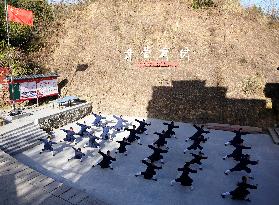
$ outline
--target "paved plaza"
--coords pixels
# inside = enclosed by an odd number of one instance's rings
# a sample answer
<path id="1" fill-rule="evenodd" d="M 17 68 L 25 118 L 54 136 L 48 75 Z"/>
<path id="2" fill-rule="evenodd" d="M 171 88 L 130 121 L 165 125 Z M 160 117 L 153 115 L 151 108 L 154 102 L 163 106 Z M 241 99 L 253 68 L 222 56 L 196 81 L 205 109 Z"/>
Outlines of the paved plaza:
<path id="1" fill-rule="evenodd" d="M 153 124 L 147 128 L 148 135 L 141 134 L 142 146 L 135 143 L 128 147 L 128 157 L 121 154 L 114 154 L 114 152 L 119 145 L 115 140 L 121 140 L 124 136 L 128 136 L 128 131 L 117 132 L 111 131 L 113 141 L 100 141 L 102 151 L 111 150 L 114 157 L 116 157 L 116 162 L 113 162 L 113 170 L 96 167 L 92 168 L 102 157 L 97 153 L 98 149 L 88 148 L 83 148 L 83 145 L 88 142 L 88 138 L 78 139 L 77 145 L 60 142 L 65 136 L 64 132 L 58 129 L 54 130 L 55 136 L 54 141 L 59 143 L 53 147 L 58 153 L 54 156 L 50 153 L 39 154 L 44 145 L 38 146 L 21 154 L 16 155 L 16 158 L 32 168 L 69 186 L 73 186 L 109 204 L 127 204 L 131 205 L 148 204 L 160 205 L 164 204 L 183 205 L 187 204 L 204 205 L 214 205 L 247 204 L 250 202 L 234 201 L 228 198 L 224 199 L 219 196 L 223 192 L 233 190 L 245 172 L 238 172 L 230 173 L 227 177 L 223 172 L 232 167 L 237 163 L 231 159 L 222 160 L 223 156 L 232 152 L 233 146 L 225 147 L 224 143 L 231 139 L 235 133 L 224 131 L 210 130 L 209 139 L 204 145 L 204 152 L 209 158 L 203 161 L 203 165 L 204 169 L 196 174 L 190 175 L 193 180 L 194 190 L 190 191 L 189 187 L 184 187 L 178 184 L 170 187 L 170 181 L 175 178 L 179 174 L 177 168 L 182 167 L 184 163 L 192 158 L 189 153 L 183 154 L 183 150 L 191 144 L 191 142 L 184 142 L 186 138 L 191 136 L 196 131 L 192 124 L 186 123 L 174 123 L 180 126 L 175 130 L 177 138 L 167 139 L 168 142 L 169 152 L 164 155 L 165 164 L 162 165 L 163 168 L 157 172 L 158 181 L 147 180 L 140 177 L 135 177 L 135 172 L 144 171 L 146 166 L 140 161 L 150 155 L 153 151 L 146 146 L 151 144 L 157 139 L 157 135 L 152 134 L 156 131 L 160 132 L 167 127 L 163 125 L 164 121 L 155 119 L 146 119 Z M 251 146 L 252 150 L 244 150 L 244 153 L 248 153 L 252 156 L 252 160 L 259 160 L 259 164 L 254 166 L 250 166 L 255 179 L 250 181 L 251 184 L 258 184 L 258 190 L 251 190 L 250 199 L 253 201 L 249 204 L 258 205 L 267 204 L 272 205 L 278 204 L 279 188 L 279 147 L 273 143 L 269 135 L 265 134 L 250 134 L 243 136 L 246 146 Z M 76 160 L 68 162 L 67 159 L 73 157 L 74 151 L 70 146 L 81 147 L 86 156 L 83 162 Z M 95 118 L 92 115 L 78 121 L 81 123 L 85 120 L 87 125 L 91 125 Z M 116 121 L 112 116 L 107 116 L 106 120 L 110 125 L 114 125 Z M 62 128 L 68 128 L 73 125 L 75 132 L 80 129 L 74 122 Z M 134 120 L 136 118 L 123 117 L 129 121 L 128 125 L 137 124 Z M 101 133 L 101 128 L 92 127 L 97 133 L 98 137 Z M 192 168 L 197 169 L 198 166 L 193 165 Z M 157 165 L 161 165 L 159 161 Z"/>

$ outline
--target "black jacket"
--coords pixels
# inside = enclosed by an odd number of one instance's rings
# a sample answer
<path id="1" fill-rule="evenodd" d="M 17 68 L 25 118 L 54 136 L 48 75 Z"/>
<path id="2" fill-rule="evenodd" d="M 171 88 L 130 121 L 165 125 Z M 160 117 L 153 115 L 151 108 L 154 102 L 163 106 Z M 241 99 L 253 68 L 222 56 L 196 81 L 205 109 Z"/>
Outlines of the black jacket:
<path id="1" fill-rule="evenodd" d="M 99 163 L 97 164 L 101 166 L 101 168 L 108 168 L 111 163 L 111 161 L 116 161 L 116 159 L 110 156 L 107 156 L 109 155 L 102 153 L 104 152 L 99 151 L 98 153 L 102 155 L 103 157 L 102 161 Z"/>
<path id="2" fill-rule="evenodd" d="M 149 145 L 147 146 L 155 151 L 147 158 L 149 159 L 153 162 L 159 160 L 163 158 L 161 154 L 161 153 L 165 153 L 169 152 L 167 150 L 163 150 L 159 148 L 157 148 L 151 145 Z"/>
<path id="3" fill-rule="evenodd" d="M 155 165 L 144 160 L 142 160 L 142 164 L 143 162 L 147 167 L 145 172 L 143 172 L 144 176 L 144 178 L 149 179 L 151 179 L 156 173 L 155 169 L 162 169 L 162 167 L 159 167 Z"/>
<path id="4" fill-rule="evenodd" d="M 230 192 L 232 196 L 233 199 L 239 199 L 244 200 L 249 193 L 251 193 L 246 189 L 257 189 L 257 186 L 248 184 L 245 182 L 239 182 L 236 189 Z"/>
<path id="5" fill-rule="evenodd" d="M 126 145 L 130 145 L 132 144 L 128 142 L 121 140 L 123 141 L 115 141 L 118 142 L 120 144 L 119 149 L 118 147 L 119 153 L 123 153 L 126 152 L 127 148 L 126 150 Z"/>

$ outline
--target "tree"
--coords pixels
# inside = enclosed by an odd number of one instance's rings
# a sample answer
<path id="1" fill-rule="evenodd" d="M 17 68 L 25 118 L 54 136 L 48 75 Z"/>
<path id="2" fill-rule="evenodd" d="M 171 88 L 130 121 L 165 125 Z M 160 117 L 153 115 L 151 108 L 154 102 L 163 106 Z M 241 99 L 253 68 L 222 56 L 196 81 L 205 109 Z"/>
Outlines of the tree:
<path id="1" fill-rule="evenodd" d="M 33 71 L 32 67 L 37 67 L 36 63 L 30 61 L 27 57 L 29 52 L 35 51 L 39 49 L 42 45 L 42 36 L 41 34 L 44 29 L 48 27 L 49 23 L 53 20 L 51 6 L 49 5 L 47 0 L 8 0 L 8 4 L 15 7 L 33 11 L 34 15 L 34 25 L 33 27 L 22 25 L 17 23 L 9 22 L 10 32 L 10 48 L 7 47 L 7 43 L 6 20 L 4 4 L 0 4 L 0 56 L 1 66 L 8 66 L 9 63 L 13 69 L 13 73 L 17 75 L 31 74 Z"/>

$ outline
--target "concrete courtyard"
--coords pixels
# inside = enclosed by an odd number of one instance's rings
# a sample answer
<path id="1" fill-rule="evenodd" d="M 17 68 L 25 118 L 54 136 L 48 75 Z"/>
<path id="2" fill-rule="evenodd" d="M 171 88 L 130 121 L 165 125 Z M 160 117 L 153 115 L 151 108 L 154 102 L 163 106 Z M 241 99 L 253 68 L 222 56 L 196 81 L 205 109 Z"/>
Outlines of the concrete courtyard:
<path id="1" fill-rule="evenodd" d="M 203 165 L 204 169 L 196 174 L 192 174 L 194 190 L 190 191 L 189 187 L 184 187 L 178 184 L 170 187 L 170 181 L 175 178 L 178 174 L 177 168 L 182 167 L 184 163 L 192 158 L 189 153 L 183 155 L 183 150 L 191 144 L 191 142 L 184 142 L 186 138 L 191 136 L 196 131 L 192 124 L 176 122 L 180 127 L 175 130 L 177 138 L 168 139 L 169 152 L 164 155 L 164 161 L 163 168 L 157 172 L 158 181 L 146 180 L 141 177 L 134 177 L 136 172 L 145 170 L 146 166 L 140 161 L 150 155 L 153 151 L 146 146 L 155 141 L 159 136 L 152 134 L 156 131 L 160 132 L 167 127 L 162 124 L 165 121 L 154 119 L 146 119 L 153 124 L 147 128 L 149 135 L 140 135 L 143 146 L 135 143 L 128 147 L 128 157 L 121 154 L 114 154 L 115 149 L 120 145 L 114 141 L 120 140 L 129 134 L 127 131 L 118 133 L 112 132 L 113 141 L 106 141 L 100 140 L 102 151 L 111 150 L 112 155 L 116 157 L 116 162 L 113 162 L 113 170 L 107 169 L 103 170 L 99 166 L 92 168 L 102 157 L 97 153 L 98 149 L 87 148 L 83 148 L 83 145 L 88 142 L 88 138 L 80 139 L 78 143 L 75 147 L 81 147 L 86 156 L 83 162 L 76 160 L 68 162 L 67 159 L 73 156 L 74 152 L 70 144 L 59 141 L 65 137 L 64 132 L 58 129 L 54 131 L 56 136 L 54 141 L 59 143 L 53 147 L 58 153 L 53 157 L 51 153 L 38 154 L 43 147 L 43 144 L 16 156 L 17 159 L 34 169 L 67 185 L 73 186 L 84 191 L 93 196 L 109 204 L 149 205 L 147 204 L 161 205 L 165 204 L 182 205 L 190 204 L 197 205 L 218 205 L 241 204 L 249 204 L 249 202 L 235 201 L 228 198 L 224 199 L 219 196 L 223 192 L 233 190 L 245 172 L 238 172 L 230 173 L 227 177 L 224 173 L 225 170 L 233 167 L 237 163 L 231 159 L 222 160 L 223 156 L 232 152 L 233 146 L 224 147 L 224 143 L 233 137 L 235 133 L 222 131 L 210 130 L 210 134 L 207 135 L 210 139 L 205 143 L 203 152 L 208 156 L 208 159 L 203 161 Z M 258 184 L 258 190 L 251 190 L 250 200 L 252 205 L 261 205 L 265 204 L 276 205 L 279 203 L 279 147 L 273 143 L 269 135 L 263 134 L 251 134 L 243 136 L 246 146 L 251 146 L 252 150 L 244 150 L 244 153 L 248 153 L 252 156 L 252 160 L 259 160 L 259 164 L 255 166 L 251 166 L 253 175 L 255 179 L 250 181 L 251 184 Z M 85 121 L 88 126 L 94 121 L 94 116 L 92 115 L 78 121 L 81 122 Z M 106 116 L 106 121 L 111 125 L 115 125 L 115 119 L 111 116 Z M 74 122 L 62 128 L 68 128 L 73 125 L 75 131 L 79 131 L 79 127 Z M 137 124 L 132 117 L 124 117 L 131 124 Z M 92 127 L 97 131 L 97 136 L 101 135 L 101 128 Z M 199 167 L 194 165 L 192 168 L 196 169 Z"/>

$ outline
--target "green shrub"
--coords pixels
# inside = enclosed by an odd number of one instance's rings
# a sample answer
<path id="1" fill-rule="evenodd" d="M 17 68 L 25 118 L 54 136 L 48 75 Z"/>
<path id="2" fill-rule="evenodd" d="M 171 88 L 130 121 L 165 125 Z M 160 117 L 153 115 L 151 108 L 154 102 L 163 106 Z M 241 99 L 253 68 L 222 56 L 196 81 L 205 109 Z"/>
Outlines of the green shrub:
<path id="1" fill-rule="evenodd" d="M 205 7 L 210 7 L 214 5 L 214 2 L 211 0 L 193 0 L 192 5 L 193 8 L 196 9 L 197 9 Z"/>

